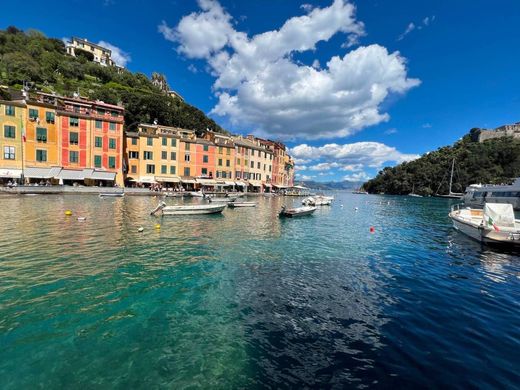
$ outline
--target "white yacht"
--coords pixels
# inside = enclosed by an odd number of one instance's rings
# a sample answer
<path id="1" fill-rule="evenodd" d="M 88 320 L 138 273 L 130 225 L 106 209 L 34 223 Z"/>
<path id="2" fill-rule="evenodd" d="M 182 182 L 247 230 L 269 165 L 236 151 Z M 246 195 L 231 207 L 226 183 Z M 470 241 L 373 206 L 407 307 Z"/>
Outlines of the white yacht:
<path id="1" fill-rule="evenodd" d="M 466 206 L 479 207 L 484 207 L 484 203 L 494 203 L 511 204 L 515 210 L 520 210 L 520 178 L 517 178 L 512 185 L 491 185 L 473 184 L 467 187 L 462 198 Z"/>

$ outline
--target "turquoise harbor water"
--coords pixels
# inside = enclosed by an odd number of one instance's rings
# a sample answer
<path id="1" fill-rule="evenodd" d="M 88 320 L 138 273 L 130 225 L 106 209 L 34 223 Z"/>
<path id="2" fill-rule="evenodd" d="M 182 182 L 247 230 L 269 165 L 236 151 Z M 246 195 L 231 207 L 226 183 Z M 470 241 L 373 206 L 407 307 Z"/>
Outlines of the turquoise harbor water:
<path id="1" fill-rule="evenodd" d="M 135 197 L 102 200 L 95 196 L 31 196 L 2 198 L 0 237 L 0 389 L 68 388 L 191 388 L 412 387 L 447 387 L 514 388 L 520 383 L 520 257 L 514 253 L 491 251 L 452 230 L 447 216 L 450 200 L 337 194 L 335 203 L 306 218 L 282 221 L 276 217 L 281 205 L 300 199 L 260 198 L 258 208 L 225 210 L 223 215 L 157 218 L 147 215 L 159 199 Z M 73 209 L 74 217 L 63 216 L 66 209 Z M 78 222 L 76 216 L 87 216 L 86 222 Z M 153 229 L 158 220 L 163 228 Z"/>

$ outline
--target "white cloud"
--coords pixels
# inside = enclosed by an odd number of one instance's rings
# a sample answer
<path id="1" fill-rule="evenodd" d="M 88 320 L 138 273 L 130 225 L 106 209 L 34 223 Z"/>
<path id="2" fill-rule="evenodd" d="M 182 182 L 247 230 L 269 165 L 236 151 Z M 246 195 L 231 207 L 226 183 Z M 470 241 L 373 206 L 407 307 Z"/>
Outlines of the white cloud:
<path id="1" fill-rule="evenodd" d="M 189 64 L 187 68 L 189 71 L 195 74 L 198 73 L 198 70 L 196 66 L 192 64 Z"/>
<path id="2" fill-rule="evenodd" d="M 427 128 L 425 129 L 430 128 L 433 126 L 429 123 L 426 123 L 422 125 L 422 128 Z"/>
<path id="3" fill-rule="evenodd" d="M 314 8 L 313 5 L 307 3 L 300 5 L 300 8 L 307 12 L 311 12 L 313 9 Z"/>
<path id="4" fill-rule="evenodd" d="M 398 37 L 398 41 L 402 40 L 407 35 L 413 31 L 416 27 L 414 23 L 412 22 L 410 22 L 407 27 L 405 31 Z"/>
<path id="5" fill-rule="evenodd" d="M 311 180 L 315 178 L 315 176 L 307 175 L 302 175 L 296 174 L 297 179 L 300 180 L 305 180 L 303 181 Z"/>
<path id="6" fill-rule="evenodd" d="M 316 69 L 319 69 L 321 65 L 320 64 L 319 60 L 317 59 L 315 59 L 312 64 L 312 67 Z"/>
<path id="7" fill-rule="evenodd" d="M 389 114 L 380 111 L 381 104 L 391 93 L 404 93 L 419 84 L 419 80 L 407 78 L 406 60 L 397 52 L 389 53 L 387 49 L 376 44 L 358 48 L 342 56 L 334 56 L 319 68 L 298 63 L 291 58 L 293 53 L 315 50 L 318 42 L 327 41 L 336 34 L 346 34 L 349 41 L 364 35 L 364 24 L 355 19 L 355 7 L 346 0 L 336 0 L 328 7 L 311 9 L 307 15 L 290 18 L 277 30 L 268 31 L 251 37 L 234 29 L 232 16 L 215 0 L 198 0 L 201 11 L 192 13 L 182 18 L 176 27 L 169 27 L 164 21 L 158 28 L 165 38 L 178 44 L 178 51 L 189 58 L 206 59 L 212 74 L 216 79 L 213 88 L 218 101 L 211 113 L 228 118 L 232 125 L 253 127 L 261 135 L 283 139 L 300 138 L 312 139 L 348 136 L 368 126 L 389 120 Z"/>
<path id="8" fill-rule="evenodd" d="M 399 163 L 416 159 L 420 155 L 400 153 L 397 149 L 378 142 L 356 142 L 358 143 L 345 144 L 341 145 L 333 143 L 317 147 L 303 144 L 290 148 L 289 153 L 297 158 L 302 158 L 310 160 L 319 160 L 326 163 L 348 165 L 359 170 L 362 167 L 379 168 L 386 163 Z"/>
<path id="9" fill-rule="evenodd" d="M 394 134 L 398 132 L 396 128 L 391 128 L 387 129 L 384 133 L 384 134 L 389 135 Z"/>
<path id="10" fill-rule="evenodd" d="M 108 42 L 104 41 L 101 41 L 97 44 L 111 50 L 111 57 L 114 62 L 118 65 L 124 67 L 126 67 L 127 63 L 131 62 L 131 58 L 130 54 L 124 51 L 118 47 Z"/>
<path id="11" fill-rule="evenodd" d="M 370 176 L 368 175 L 364 172 L 358 172 L 360 173 L 356 173 L 349 175 L 347 175 L 343 177 L 343 180 L 351 182 L 364 182 L 370 179 Z"/>

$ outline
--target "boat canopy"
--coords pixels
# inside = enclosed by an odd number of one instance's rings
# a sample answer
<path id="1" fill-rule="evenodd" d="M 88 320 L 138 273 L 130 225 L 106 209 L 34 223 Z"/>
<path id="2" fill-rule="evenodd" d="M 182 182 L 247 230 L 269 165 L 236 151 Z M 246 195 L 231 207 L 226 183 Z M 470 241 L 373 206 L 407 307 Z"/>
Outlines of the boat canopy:
<path id="1" fill-rule="evenodd" d="M 484 220 L 486 224 L 491 226 L 494 224 L 500 227 L 515 227 L 515 217 L 513 208 L 514 207 L 510 204 L 486 203 L 484 207 Z"/>

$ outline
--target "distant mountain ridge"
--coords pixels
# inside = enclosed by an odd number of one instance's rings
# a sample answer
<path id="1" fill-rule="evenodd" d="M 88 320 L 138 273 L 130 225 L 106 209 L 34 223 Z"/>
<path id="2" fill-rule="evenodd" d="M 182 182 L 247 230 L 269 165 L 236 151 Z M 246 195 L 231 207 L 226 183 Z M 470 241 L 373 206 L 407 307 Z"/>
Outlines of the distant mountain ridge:
<path id="1" fill-rule="evenodd" d="M 348 190 L 360 188 L 363 183 L 364 182 L 337 181 L 321 182 L 307 180 L 302 182 L 302 184 L 309 188 L 323 190 Z"/>

